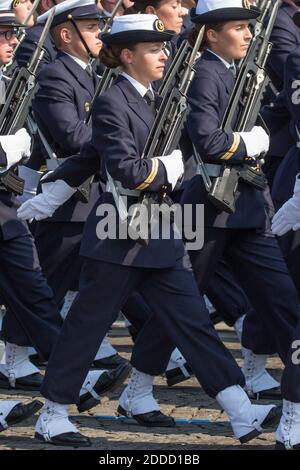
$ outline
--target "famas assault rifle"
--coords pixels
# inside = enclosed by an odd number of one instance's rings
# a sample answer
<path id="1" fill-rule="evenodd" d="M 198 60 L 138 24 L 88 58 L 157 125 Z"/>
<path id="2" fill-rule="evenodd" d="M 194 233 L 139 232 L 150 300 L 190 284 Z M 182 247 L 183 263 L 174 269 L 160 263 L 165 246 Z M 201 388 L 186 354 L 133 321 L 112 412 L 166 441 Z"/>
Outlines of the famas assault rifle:
<path id="1" fill-rule="evenodd" d="M 28 115 L 32 100 L 37 89 L 36 78 L 36 72 L 44 54 L 44 44 L 49 32 L 55 13 L 54 8 L 46 23 L 41 36 L 34 53 L 27 68 L 23 67 L 19 70 L 16 70 L 12 78 L 6 91 L 6 98 L 5 103 L 2 107 L 0 113 L 0 135 L 10 135 L 14 134 L 25 125 Z M 16 164 L 15 168 L 9 170 L 0 178 L 1 184 L 14 193 L 19 195 L 23 194 L 24 184 L 24 180 L 15 174 Z"/>

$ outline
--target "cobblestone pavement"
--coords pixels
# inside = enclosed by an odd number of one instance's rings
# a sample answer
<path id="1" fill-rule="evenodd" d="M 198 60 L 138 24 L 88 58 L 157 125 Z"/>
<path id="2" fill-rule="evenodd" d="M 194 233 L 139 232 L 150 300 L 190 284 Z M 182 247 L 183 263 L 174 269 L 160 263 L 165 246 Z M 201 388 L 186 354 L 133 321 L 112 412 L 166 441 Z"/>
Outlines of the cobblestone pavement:
<path id="1" fill-rule="evenodd" d="M 164 377 L 158 377 L 155 381 L 155 388 L 154 393 L 160 404 L 163 412 L 177 418 L 188 420 L 201 420 L 193 423 L 181 422 L 177 424 L 175 428 L 159 428 L 151 429 L 142 427 L 130 420 L 121 420 L 115 419 L 118 400 L 121 389 L 108 397 L 104 397 L 101 404 L 94 408 L 90 412 L 79 415 L 75 407 L 71 408 L 72 421 L 76 424 L 81 432 L 92 439 L 92 448 L 96 450 L 174 450 L 233 449 L 240 450 L 259 449 L 272 450 L 274 443 L 274 433 L 265 433 L 253 440 L 249 444 L 242 446 L 233 438 L 232 431 L 226 416 L 220 409 L 215 400 L 207 396 L 199 386 L 195 378 L 190 379 L 172 388 L 168 388 Z M 0 450 L 7 449 L 44 449 L 51 450 L 60 448 L 40 443 L 33 439 L 36 416 L 21 424 L 2 432 L 0 438 Z M 130 338 L 122 328 L 114 328 L 110 339 L 121 355 L 129 359 L 132 344 Z M 241 365 L 241 359 L 240 346 L 232 329 L 222 323 L 217 327 L 222 339 Z M 26 400 L 39 397 L 39 393 L 25 392 L 17 394 L 4 390 L 0 390 L 2 398 Z M 275 378 L 279 379 L 282 371 L 282 364 L 278 357 L 274 356 L 268 359 L 268 369 Z"/>

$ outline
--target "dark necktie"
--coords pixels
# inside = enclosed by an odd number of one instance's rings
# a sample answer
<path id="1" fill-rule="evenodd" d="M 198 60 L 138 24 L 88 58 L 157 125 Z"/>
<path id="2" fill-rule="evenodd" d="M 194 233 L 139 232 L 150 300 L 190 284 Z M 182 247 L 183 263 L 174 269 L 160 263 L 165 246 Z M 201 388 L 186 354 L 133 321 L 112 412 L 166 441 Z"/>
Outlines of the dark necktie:
<path id="1" fill-rule="evenodd" d="M 152 91 L 152 90 L 149 89 L 143 97 L 146 102 L 149 106 L 151 111 L 154 116 L 156 115 L 155 99 L 154 94 Z"/>
<path id="2" fill-rule="evenodd" d="M 235 79 L 236 77 L 236 67 L 233 65 L 232 64 L 229 68 L 229 70 L 232 74 L 234 77 Z"/>
<path id="3" fill-rule="evenodd" d="M 86 66 L 85 70 L 87 74 L 91 77 L 93 76 L 93 69 L 91 64 L 90 63 Z"/>

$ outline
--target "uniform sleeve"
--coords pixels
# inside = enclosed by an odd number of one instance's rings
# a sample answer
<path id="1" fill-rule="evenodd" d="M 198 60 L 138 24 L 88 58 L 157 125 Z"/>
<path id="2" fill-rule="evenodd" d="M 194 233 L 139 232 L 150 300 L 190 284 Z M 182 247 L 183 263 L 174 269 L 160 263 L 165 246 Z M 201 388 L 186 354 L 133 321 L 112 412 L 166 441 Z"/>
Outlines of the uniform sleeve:
<path id="1" fill-rule="evenodd" d="M 54 69 L 51 65 L 44 67 L 38 78 L 38 83 L 40 87 L 33 101 L 33 108 L 37 123 L 42 130 L 46 128 L 48 133 L 50 134 L 54 142 L 58 143 L 63 152 L 67 155 L 74 155 L 79 153 L 82 146 L 91 139 L 92 130 L 79 117 L 74 100 L 74 95 L 72 87 L 68 84 L 67 80 L 60 74 L 58 69 Z"/>
<path id="2" fill-rule="evenodd" d="M 72 187 L 78 187 L 83 183 L 89 178 L 100 171 L 100 160 L 92 145 L 89 143 L 82 148 L 80 155 L 76 155 L 65 159 L 57 169 L 49 174 L 42 182 L 51 182 L 59 180 L 62 180 Z"/>
<path id="3" fill-rule="evenodd" d="M 287 27 L 290 25 L 283 21 L 283 20 L 279 15 L 274 27 L 270 39 L 273 45 L 271 51 L 267 64 L 272 70 L 280 79 L 283 83 L 284 77 L 284 73 L 285 65 L 288 55 L 296 48 L 298 43 L 295 38 L 295 35 L 293 31 L 295 27 L 291 19 L 290 29 Z"/>
<path id="4" fill-rule="evenodd" d="M 214 160 L 217 162 L 236 163 L 243 160 L 246 155 L 246 150 L 245 145 L 238 133 L 226 133 L 220 128 L 221 124 L 219 105 L 220 100 L 218 92 L 218 86 L 212 77 L 204 73 L 199 73 L 195 78 L 190 88 L 189 103 L 191 110 L 188 117 L 187 126 L 189 136 L 197 151 L 204 160 Z"/>
<path id="5" fill-rule="evenodd" d="M 159 191 L 163 185 L 169 186 L 166 172 L 162 163 L 157 158 L 146 159 L 142 159 L 135 143 L 132 130 L 130 128 L 130 122 L 126 107 L 121 107 L 116 97 L 102 95 L 95 104 L 93 112 L 93 128 L 92 143 L 98 154 L 99 158 L 103 158 L 107 170 L 112 178 L 120 182 L 124 188 L 151 191 Z"/>

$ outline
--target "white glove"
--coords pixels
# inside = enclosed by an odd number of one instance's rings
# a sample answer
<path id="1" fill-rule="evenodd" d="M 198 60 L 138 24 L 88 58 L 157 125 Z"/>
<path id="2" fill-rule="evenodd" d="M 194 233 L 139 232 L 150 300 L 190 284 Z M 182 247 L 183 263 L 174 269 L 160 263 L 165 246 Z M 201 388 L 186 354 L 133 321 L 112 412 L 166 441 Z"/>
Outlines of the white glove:
<path id="1" fill-rule="evenodd" d="M 7 165 L 4 169 L 0 169 L 0 172 L 6 171 L 25 157 L 30 157 L 31 143 L 31 138 L 25 128 L 22 128 L 13 135 L 5 136 L 0 136 L 0 143 L 3 149 L 6 154 L 7 161 Z"/>
<path id="2" fill-rule="evenodd" d="M 180 150 L 174 150 L 170 155 L 155 157 L 162 162 L 166 170 L 168 182 L 172 185 L 172 190 L 175 188 L 176 184 L 183 174 L 184 172 L 184 166 L 183 162 L 182 153 Z"/>
<path id="3" fill-rule="evenodd" d="M 296 178 L 294 189 L 294 193 L 292 197 L 284 204 L 274 216 L 272 222 L 272 227 L 271 227 L 273 234 L 280 236 L 284 235 L 286 233 L 292 229 L 297 231 L 300 227 L 300 174 L 298 174 Z"/>
<path id="4" fill-rule="evenodd" d="M 23 220 L 28 220 L 32 219 L 41 220 L 52 216 L 56 209 L 66 202 L 66 201 L 77 191 L 62 180 L 58 180 L 56 181 L 42 184 L 42 193 L 23 203 L 17 212 L 18 217 Z"/>
<path id="5" fill-rule="evenodd" d="M 261 154 L 267 152 L 269 148 L 270 140 L 268 135 L 264 129 L 260 126 L 254 126 L 252 130 L 248 132 L 239 132 L 239 134 L 243 140 L 245 144 L 248 157 L 256 158 Z"/>

